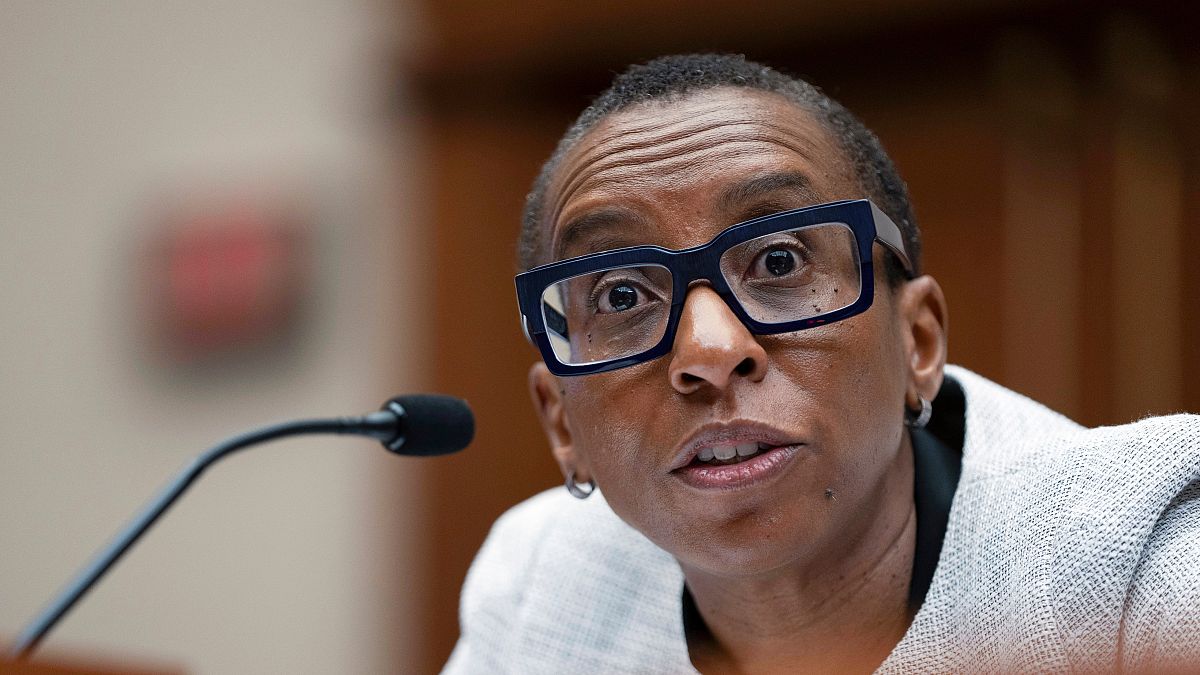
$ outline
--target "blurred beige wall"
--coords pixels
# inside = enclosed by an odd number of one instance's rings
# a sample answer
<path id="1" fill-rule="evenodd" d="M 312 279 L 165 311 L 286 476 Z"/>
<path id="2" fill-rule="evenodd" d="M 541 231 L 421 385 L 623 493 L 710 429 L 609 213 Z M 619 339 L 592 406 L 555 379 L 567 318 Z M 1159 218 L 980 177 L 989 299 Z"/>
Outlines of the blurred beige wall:
<path id="1" fill-rule="evenodd" d="M 232 433 L 299 416 L 364 413 L 392 392 L 421 390 L 422 333 L 418 184 L 415 172 L 395 159 L 417 154 L 418 132 L 382 115 L 405 90 L 388 69 L 413 21 L 390 3 L 301 1 L 239 2 L 51 2 L 4 0 L 0 36 L 0 423 L 0 644 L 9 641 L 100 545 L 191 456 Z M 366 439 L 292 440 L 231 457 L 210 471 L 49 638 L 43 652 L 149 659 L 200 673 L 392 672 L 415 655 L 414 589 L 402 580 L 419 573 L 409 515 L 418 500 L 420 461 L 394 458 Z M 205 374 L 172 372 L 150 358 L 138 320 L 132 264 L 155 200 L 175 198 L 193 189 L 268 188 L 283 181 L 313 194 L 317 269 L 312 317 L 294 350 L 261 363 Z"/>

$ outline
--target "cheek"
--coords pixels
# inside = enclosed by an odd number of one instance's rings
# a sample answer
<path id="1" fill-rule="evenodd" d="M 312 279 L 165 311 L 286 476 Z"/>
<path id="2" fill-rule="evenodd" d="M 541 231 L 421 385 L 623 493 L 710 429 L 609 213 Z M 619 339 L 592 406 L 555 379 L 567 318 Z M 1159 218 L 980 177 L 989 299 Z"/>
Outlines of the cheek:
<path id="1" fill-rule="evenodd" d="M 887 478 L 887 472 L 891 470 L 902 447 L 904 385 L 903 352 L 892 321 L 869 322 L 864 320 L 854 328 L 862 338 L 854 342 L 858 347 L 844 364 L 849 386 L 843 388 L 843 412 L 840 416 L 843 459 L 840 463 L 848 488 L 860 495 L 862 500 L 879 499 L 878 488 Z M 887 318 L 892 315 L 880 312 Z"/>
<path id="2" fill-rule="evenodd" d="M 566 402 L 575 450 L 603 491 L 606 501 L 621 518 L 652 539 L 664 544 L 663 537 L 678 529 L 679 500 L 678 487 L 665 469 L 671 461 L 684 419 L 669 391 L 665 358 L 652 362 L 567 383 Z"/>
<path id="3" fill-rule="evenodd" d="M 661 405 L 650 399 L 651 386 L 637 375 L 645 366 L 634 367 L 570 381 L 564 388 L 566 396 L 565 403 L 571 426 L 572 439 L 576 453 L 583 459 L 601 484 L 610 483 L 623 471 L 637 464 L 639 459 L 645 459 L 643 436 L 651 423 L 644 411 L 657 409 Z"/>
<path id="4" fill-rule="evenodd" d="M 829 454 L 836 471 L 831 479 L 840 485 L 829 486 L 839 491 L 872 482 L 878 477 L 879 465 L 892 461 L 901 443 L 904 388 L 904 357 L 899 335 L 888 306 L 883 305 L 859 316 L 831 326 L 782 336 L 770 350 L 772 361 L 777 366 L 784 381 L 779 393 L 802 391 L 807 394 L 806 406 L 812 413 L 810 420 L 825 452 Z"/>

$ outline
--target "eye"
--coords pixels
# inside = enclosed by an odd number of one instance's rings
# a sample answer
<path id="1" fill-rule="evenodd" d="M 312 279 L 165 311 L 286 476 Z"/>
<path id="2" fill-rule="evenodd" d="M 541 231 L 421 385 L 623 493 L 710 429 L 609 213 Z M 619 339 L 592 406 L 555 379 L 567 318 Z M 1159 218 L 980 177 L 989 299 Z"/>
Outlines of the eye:
<path id="1" fill-rule="evenodd" d="M 590 277 L 586 306 L 593 315 L 614 314 L 628 312 L 627 318 L 651 307 L 661 307 L 665 301 L 668 305 L 671 292 L 671 280 L 668 272 L 665 268 L 650 266 L 638 266 L 605 271 L 596 277 Z"/>
<path id="2" fill-rule="evenodd" d="M 792 271 L 796 266 L 796 262 L 794 253 L 787 250 L 777 248 L 767 251 L 763 257 L 763 262 L 767 272 L 776 277 L 782 276 Z"/>
<path id="3" fill-rule="evenodd" d="M 752 240 L 736 249 L 730 249 L 733 255 L 727 254 L 728 264 L 745 270 L 741 276 L 741 282 L 772 286 L 784 286 L 791 287 L 804 282 L 811 276 L 812 269 L 811 250 L 792 233 L 783 236 L 773 236 L 767 241 Z M 735 263 L 733 258 L 739 253 L 743 255 L 741 262 Z"/>
<path id="4" fill-rule="evenodd" d="M 637 289 L 630 285 L 625 283 L 621 283 L 613 287 L 607 292 L 606 301 L 601 308 L 604 311 L 614 311 L 618 312 L 628 310 L 638 304 L 639 296 Z"/>

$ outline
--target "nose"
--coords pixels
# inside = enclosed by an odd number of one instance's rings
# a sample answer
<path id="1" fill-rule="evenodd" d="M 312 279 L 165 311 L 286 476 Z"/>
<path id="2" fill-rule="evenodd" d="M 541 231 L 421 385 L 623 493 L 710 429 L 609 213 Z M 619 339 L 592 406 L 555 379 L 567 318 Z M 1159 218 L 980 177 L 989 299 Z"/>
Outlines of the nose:
<path id="1" fill-rule="evenodd" d="M 688 291 L 674 342 L 669 369 L 671 384 L 680 393 L 689 394 L 705 388 L 724 390 L 741 377 L 753 382 L 760 382 L 766 374 L 766 354 L 760 344 L 714 290 L 706 286 L 698 286 Z"/>

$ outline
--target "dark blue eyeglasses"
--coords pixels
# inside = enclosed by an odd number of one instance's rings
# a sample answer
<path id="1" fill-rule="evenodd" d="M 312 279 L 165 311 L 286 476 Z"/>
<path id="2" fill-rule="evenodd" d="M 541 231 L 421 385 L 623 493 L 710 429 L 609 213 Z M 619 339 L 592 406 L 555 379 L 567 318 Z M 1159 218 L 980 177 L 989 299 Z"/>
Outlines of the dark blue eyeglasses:
<path id="1" fill-rule="evenodd" d="M 861 313 L 870 307 L 874 294 L 872 247 L 876 240 L 897 256 L 910 278 L 914 274 L 899 230 L 892 220 L 868 200 L 846 200 L 786 211 L 732 225 L 706 244 L 676 252 L 655 246 L 641 246 L 596 253 L 543 265 L 516 276 L 517 295 L 526 335 L 539 349 L 550 372 L 562 376 L 599 373 L 648 361 L 670 352 L 690 284 L 704 279 L 753 334 L 772 334 L 800 330 L 835 322 Z"/>

